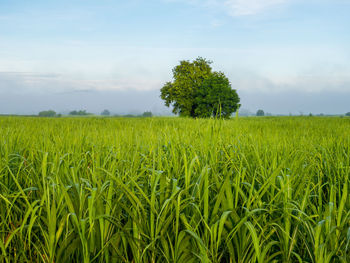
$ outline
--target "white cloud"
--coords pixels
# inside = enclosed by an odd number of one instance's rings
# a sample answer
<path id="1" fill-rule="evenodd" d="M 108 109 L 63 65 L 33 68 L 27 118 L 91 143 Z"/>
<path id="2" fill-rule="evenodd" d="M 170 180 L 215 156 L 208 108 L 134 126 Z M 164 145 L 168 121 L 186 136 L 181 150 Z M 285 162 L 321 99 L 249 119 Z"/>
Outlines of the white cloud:
<path id="1" fill-rule="evenodd" d="M 233 16 L 241 16 L 252 15 L 260 13 L 267 10 L 267 9 L 278 6 L 284 4 L 285 4 L 290 1 L 288 0 L 227 0 L 223 3 L 228 9 L 229 14 Z"/>
<path id="2" fill-rule="evenodd" d="M 211 9 L 215 8 L 215 9 L 224 11 L 225 12 L 232 16 L 246 16 L 258 14 L 268 10 L 272 8 L 280 6 L 286 4 L 293 0 L 162 0 L 168 2 L 181 2 L 193 5 L 203 6 L 207 7 Z"/>
<path id="3" fill-rule="evenodd" d="M 136 78 L 132 79 L 129 75 L 124 76 L 120 76 L 114 79 L 95 79 L 79 78 L 79 76 L 74 76 L 67 74 L 40 73 L 28 72 L 0 72 L 0 95 L 9 93 L 14 94 L 54 94 L 74 92 L 99 91 L 123 91 L 127 90 L 138 91 L 151 91 L 158 90 L 162 86 L 163 82 L 154 78 Z"/>

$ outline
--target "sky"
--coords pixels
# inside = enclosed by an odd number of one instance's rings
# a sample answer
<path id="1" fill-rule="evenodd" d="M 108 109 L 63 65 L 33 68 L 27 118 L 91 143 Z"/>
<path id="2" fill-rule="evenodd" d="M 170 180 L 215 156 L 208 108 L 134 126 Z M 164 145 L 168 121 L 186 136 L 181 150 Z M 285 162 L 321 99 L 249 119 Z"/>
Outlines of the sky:
<path id="1" fill-rule="evenodd" d="M 277 114 L 306 114 L 310 113 L 342 114 L 350 110 L 350 0 L 50 0 L 0 0 L 0 114 L 35 114 L 42 110 L 52 109 L 62 113 L 82 109 L 96 113 L 108 108 L 112 113 L 139 113 L 150 110 L 157 114 L 168 114 L 172 111 L 165 107 L 159 97 L 160 89 L 165 82 L 172 80 L 172 68 L 182 60 L 193 60 L 200 56 L 213 61 L 213 70 L 224 72 L 241 99 L 242 108 L 254 112 L 258 109 Z"/>

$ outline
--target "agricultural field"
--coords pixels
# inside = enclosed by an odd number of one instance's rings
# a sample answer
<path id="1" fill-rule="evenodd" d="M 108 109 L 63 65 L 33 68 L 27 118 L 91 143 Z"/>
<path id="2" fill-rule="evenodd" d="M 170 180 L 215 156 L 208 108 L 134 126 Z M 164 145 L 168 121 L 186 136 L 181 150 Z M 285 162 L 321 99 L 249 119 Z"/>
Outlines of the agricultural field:
<path id="1" fill-rule="evenodd" d="M 350 118 L 284 117 L 241 118 L 228 120 L 172 118 L 44 118 L 0 117 L 0 262 L 234 262 L 350 262 L 350 191 L 349 187 L 350 167 Z"/>

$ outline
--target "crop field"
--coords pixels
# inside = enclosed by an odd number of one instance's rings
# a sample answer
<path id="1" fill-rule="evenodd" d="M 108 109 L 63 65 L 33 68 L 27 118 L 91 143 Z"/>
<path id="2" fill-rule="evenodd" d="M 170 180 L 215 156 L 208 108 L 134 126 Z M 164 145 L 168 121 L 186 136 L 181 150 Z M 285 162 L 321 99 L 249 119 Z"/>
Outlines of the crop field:
<path id="1" fill-rule="evenodd" d="M 43 118 L 1 117 L 0 122 L 0 262 L 214 262 L 350 262 L 350 118 L 284 117 L 242 118 L 229 120 L 169 118 Z"/>

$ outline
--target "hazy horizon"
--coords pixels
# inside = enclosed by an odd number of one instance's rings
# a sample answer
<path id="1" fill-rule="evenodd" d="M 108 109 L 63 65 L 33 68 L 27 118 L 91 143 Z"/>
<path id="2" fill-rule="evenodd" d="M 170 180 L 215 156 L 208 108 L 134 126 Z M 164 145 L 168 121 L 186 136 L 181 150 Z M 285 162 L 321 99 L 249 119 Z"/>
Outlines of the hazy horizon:
<path id="1" fill-rule="evenodd" d="M 157 0 L 143 1 L 139 0 L 119 1 L 102 0 L 44 1 L 5 0 L 0 2 L 0 114 L 36 114 L 40 111 L 51 109 L 60 112 L 83 109 L 96 114 L 107 108 L 114 113 L 139 113 L 150 110 L 156 114 L 171 114 L 171 109 L 165 107 L 159 96 L 159 90 L 165 82 L 172 80 L 172 68 L 182 60 L 192 60 L 199 56 L 213 61 L 212 68 L 225 73 L 240 96 L 242 107 L 254 113 L 258 109 L 275 114 L 309 114 L 343 114 L 350 111 L 350 33 L 350 1 L 344 0 L 263 0 Z"/>
<path id="2" fill-rule="evenodd" d="M 159 90 L 146 91 L 126 90 L 107 91 L 85 90 L 78 91 L 50 93 L 30 94 L 1 94 L 0 99 L 0 114 L 16 114 L 33 115 L 45 110 L 53 110 L 59 113 L 67 114 L 73 110 L 84 110 L 96 114 L 100 114 L 104 109 L 108 109 L 112 114 L 140 114 L 146 111 L 150 111 L 156 115 L 172 115 L 171 109 L 164 106 L 162 101 L 159 97 Z M 314 92 L 306 94 L 301 92 L 277 93 L 273 95 L 260 92 L 256 93 L 244 92 L 240 93 L 242 106 L 239 112 L 255 114 L 258 109 L 262 109 L 267 113 L 287 115 L 314 114 L 344 114 L 350 111 L 341 105 L 347 105 L 350 93 L 319 93 L 316 97 Z M 261 107 L 261 102 L 262 98 L 266 103 L 265 107 Z M 317 105 L 323 105 L 322 110 L 319 110 Z"/>

